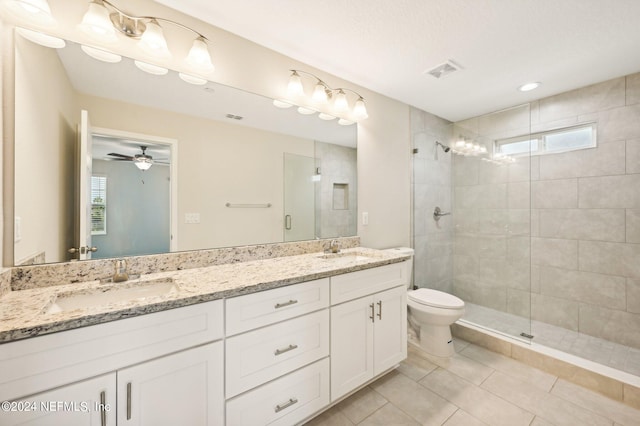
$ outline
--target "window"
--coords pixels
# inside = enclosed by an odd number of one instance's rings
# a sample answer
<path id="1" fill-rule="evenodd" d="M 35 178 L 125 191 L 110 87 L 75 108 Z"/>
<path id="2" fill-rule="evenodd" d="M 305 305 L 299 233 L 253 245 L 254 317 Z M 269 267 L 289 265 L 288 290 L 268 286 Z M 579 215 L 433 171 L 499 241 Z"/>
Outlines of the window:
<path id="1" fill-rule="evenodd" d="M 106 198 L 107 176 L 91 176 L 91 235 L 106 235 Z"/>
<path id="2" fill-rule="evenodd" d="M 494 148 L 494 153 L 511 156 L 525 155 L 528 154 L 535 155 L 557 153 L 595 147 L 596 145 L 596 124 L 590 124 L 538 133 L 524 136 L 495 141 Z"/>

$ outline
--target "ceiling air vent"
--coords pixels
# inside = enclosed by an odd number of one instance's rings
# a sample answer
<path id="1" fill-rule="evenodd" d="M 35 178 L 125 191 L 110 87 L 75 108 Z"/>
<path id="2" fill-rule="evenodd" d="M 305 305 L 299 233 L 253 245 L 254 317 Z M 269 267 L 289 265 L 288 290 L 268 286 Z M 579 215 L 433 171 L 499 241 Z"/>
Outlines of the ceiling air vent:
<path id="1" fill-rule="evenodd" d="M 449 75 L 461 69 L 461 67 L 450 60 L 433 68 L 424 72 L 424 74 L 427 74 L 439 79 Z"/>

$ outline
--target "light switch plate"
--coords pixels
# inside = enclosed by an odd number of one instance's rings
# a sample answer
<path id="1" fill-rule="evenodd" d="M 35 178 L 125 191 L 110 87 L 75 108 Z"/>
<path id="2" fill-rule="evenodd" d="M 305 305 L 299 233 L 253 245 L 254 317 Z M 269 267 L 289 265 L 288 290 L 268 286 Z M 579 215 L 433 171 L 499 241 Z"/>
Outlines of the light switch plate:
<path id="1" fill-rule="evenodd" d="M 185 223 L 188 224 L 199 224 L 200 222 L 200 214 L 198 213 L 186 213 L 185 216 Z"/>

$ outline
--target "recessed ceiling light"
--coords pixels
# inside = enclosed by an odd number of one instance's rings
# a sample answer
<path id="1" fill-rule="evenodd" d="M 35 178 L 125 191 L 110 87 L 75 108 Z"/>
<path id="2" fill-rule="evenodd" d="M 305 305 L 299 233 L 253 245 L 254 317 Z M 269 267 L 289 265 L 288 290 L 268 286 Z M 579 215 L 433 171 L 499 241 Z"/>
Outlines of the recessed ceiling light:
<path id="1" fill-rule="evenodd" d="M 542 84 L 539 82 L 530 82 L 532 83 L 528 83 L 521 85 L 523 86 L 518 87 L 518 90 L 524 92 L 530 91 L 535 89 L 539 87 Z"/>

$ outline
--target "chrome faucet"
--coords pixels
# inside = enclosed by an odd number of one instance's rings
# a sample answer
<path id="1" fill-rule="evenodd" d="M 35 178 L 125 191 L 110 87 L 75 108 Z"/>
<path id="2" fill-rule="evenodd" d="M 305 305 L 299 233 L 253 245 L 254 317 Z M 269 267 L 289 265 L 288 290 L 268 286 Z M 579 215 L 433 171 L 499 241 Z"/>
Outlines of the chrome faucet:
<path id="1" fill-rule="evenodd" d="M 121 259 L 116 261 L 115 262 L 115 272 L 113 276 L 112 280 L 114 283 L 127 281 L 129 278 L 129 276 L 126 270 L 127 264 L 125 260 Z"/>
<path id="2" fill-rule="evenodd" d="M 339 253 L 340 251 L 339 243 L 338 240 L 335 239 L 331 241 L 329 247 L 331 253 Z"/>

